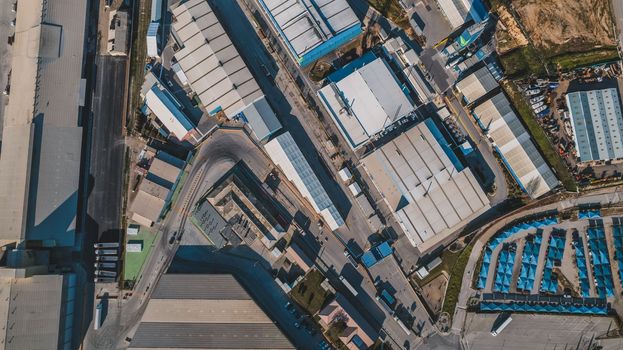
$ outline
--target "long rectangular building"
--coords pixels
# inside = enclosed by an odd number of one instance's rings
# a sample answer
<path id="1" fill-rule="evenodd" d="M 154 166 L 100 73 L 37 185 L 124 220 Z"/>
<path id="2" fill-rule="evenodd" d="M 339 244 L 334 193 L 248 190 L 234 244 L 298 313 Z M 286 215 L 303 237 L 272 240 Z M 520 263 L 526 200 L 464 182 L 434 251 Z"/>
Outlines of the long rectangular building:
<path id="1" fill-rule="evenodd" d="M 463 168 L 444 140 L 439 130 L 431 119 L 427 119 L 377 149 L 362 160 L 362 164 L 408 238 L 412 245 L 423 251 L 430 249 L 469 222 L 490 208 L 490 202 L 469 168 Z"/>
<path id="2" fill-rule="evenodd" d="M 258 0 L 265 13 L 294 58 L 302 66 L 306 66 L 352 40 L 362 32 L 361 23 L 346 0 Z"/>
<path id="3" fill-rule="evenodd" d="M 150 299 L 129 348 L 137 350 L 160 349 L 251 349 L 255 350 L 266 349 L 294 349 L 294 347 L 277 326 L 263 311 L 235 278 L 231 275 L 189 274 L 165 274 L 158 282 Z"/>
<path id="4" fill-rule="evenodd" d="M 296 186 L 299 191 L 311 204 L 316 212 L 322 216 L 332 230 L 335 230 L 344 224 L 344 220 L 335 206 L 312 168 L 307 161 L 289 132 L 285 132 L 265 144 L 265 150 L 275 164 L 279 166 L 285 174 L 288 179 Z"/>
<path id="5" fill-rule="evenodd" d="M 619 93 L 616 88 L 609 88 L 596 90 L 571 92 L 566 95 L 566 99 L 570 114 L 576 148 L 581 161 L 607 160 L 619 158 L 623 158 L 623 118 Z"/>
<path id="6" fill-rule="evenodd" d="M 467 20 L 472 19 L 477 23 L 480 22 L 488 17 L 488 12 L 485 6 L 481 0 L 437 0 L 437 3 L 453 29 L 461 27 Z"/>
<path id="7" fill-rule="evenodd" d="M 178 62 L 192 89 L 197 95 L 208 112 L 212 114 L 222 110 L 228 116 L 232 116 L 263 95 L 253 76 L 209 5 L 206 0 L 191 0 L 180 4 L 172 9 L 173 17 L 173 35 L 181 49 L 175 53 L 174 58 Z"/>
<path id="8" fill-rule="evenodd" d="M 78 197 L 82 140 L 81 109 L 83 105 L 85 82 L 82 78 L 83 54 L 85 39 L 85 23 L 87 16 L 87 3 L 82 0 L 49 1 L 41 0 L 23 0 L 18 2 L 15 29 L 15 41 L 13 45 L 11 93 L 5 115 L 2 148 L 0 159 L 0 228 L 0 241 L 40 240 L 50 245 L 63 246 L 73 246 L 74 242 Z"/>
<path id="9" fill-rule="evenodd" d="M 508 169 L 523 191 L 533 198 L 537 198 L 558 186 L 558 180 L 539 152 L 527 131 L 513 110 L 508 100 L 502 92 L 476 107 L 473 113 L 479 124 L 487 133 L 494 143 L 494 147 L 502 159 Z"/>
<path id="10" fill-rule="evenodd" d="M 463 99 L 465 103 L 470 104 L 476 101 L 499 86 L 497 82 L 486 66 L 484 66 L 456 83 L 456 90 L 463 95 Z"/>

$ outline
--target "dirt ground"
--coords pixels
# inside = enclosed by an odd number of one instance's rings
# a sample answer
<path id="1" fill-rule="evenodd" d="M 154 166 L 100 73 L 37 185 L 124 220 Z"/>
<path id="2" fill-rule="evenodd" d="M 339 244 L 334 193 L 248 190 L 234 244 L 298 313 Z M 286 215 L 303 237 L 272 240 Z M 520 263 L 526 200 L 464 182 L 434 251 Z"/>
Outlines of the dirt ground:
<path id="1" fill-rule="evenodd" d="M 426 302 L 434 314 L 438 314 L 441 310 L 447 284 L 448 280 L 446 273 L 442 273 L 423 287 L 422 290 L 422 295 L 426 301 Z"/>
<path id="2" fill-rule="evenodd" d="M 587 51 L 598 47 L 615 45 L 612 19 L 609 0 L 516 0 L 512 0 L 512 5 L 519 15 L 526 30 L 537 48 L 549 51 L 547 56 L 552 56 L 566 52 L 574 52 Z"/>
<path id="3" fill-rule="evenodd" d="M 527 45 L 528 41 L 514 18 L 504 6 L 498 6 L 495 10 L 499 17 L 499 21 L 496 28 L 497 50 L 500 55 L 519 47 Z"/>

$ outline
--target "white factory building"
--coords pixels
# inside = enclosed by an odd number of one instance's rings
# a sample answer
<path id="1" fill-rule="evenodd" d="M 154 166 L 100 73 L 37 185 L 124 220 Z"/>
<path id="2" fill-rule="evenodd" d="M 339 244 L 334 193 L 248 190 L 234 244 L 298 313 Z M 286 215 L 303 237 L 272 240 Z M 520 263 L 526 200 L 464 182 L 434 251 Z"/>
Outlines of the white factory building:
<path id="1" fill-rule="evenodd" d="M 258 0 L 259 4 L 273 27 L 284 42 L 290 53 L 301 66 L 306 66 L 353 40 L 362 32 L 361 23 L 346 0 Z"/>
<path id="2" fill-rule="evenodd" d="M 533 198 L 537 198 L 558 186 L 558 180 L 536 147 L 527 131 L 511 107 L 510 103 L 501 91 L 500 93 L 476 107 L 473 111 L 474 117 L 493 142 L 494 147 L 501 156 L 504 163 L 523 191 Z"/>
<path id="3" fill-rule="evenodd" d="M 465 77 L 456 83 L 455 87 L 458 92 L 463 95 L 463 99 L 466 104 L 470 104 L 476 101 L 499 86 L 497 82 L 486 66 L 484 66 L 471 74 Z"/>
<path id="4" fill-rule="evenodd" d="M 353 149 L 362 146 L 374 136 L 396 121 L 406 116 L 413 111 L 414 105 L 410 98 L 404 92 L 397 78 L 383 58 L 376 58 L 373 54 L 369 53 L 329 76 L 330 83 L 318 91 L 318 96 L 345 138 Z"/>
<path id="5" fill-rule="evenodd" d="M 486 8 L 481 0 L 437 0 L 439 7 L 453 29 L 456 29 L 462 26 L 467 20 L 472 19 L 477 23 L 480 22 L 488 17 L 488 13 Z"/>
<path id="6" fill-rule="evenodd" d="M 324 220 L 327 223 L 331 230 L 335 230 L 344 225 L 344 221 L 337 209 L 328 195 L 326 191 L 289 132 L 285 132 L 266 143 L 264 147 L 266 152 L 274 163 L 281 168 L 288 180 L 292 182 L 303 196 L 310 202 L 314 209 Z"/>
<path id="7" fill-rule="evenodd" d="M 566 100 L 569 110 L 577 154 L 581 161 L 609 160 L 623 157 L 623 146 L 622 142 L 623 126 L 623 119 L 619 94 L 616 88 L 608 88 L 595 90 L 570 92 L 566 96 Z"/>
<path id="8" fill-rule="evenodd" d="M 190 0 L 172 9 L 173 17 L 172 34 L 181 49 L 173 55 L 181 68 L 190 86 L 208 112 L 212 114 L 222 111 L 229 117 L 233 116 L 257 99 L 264 96 L 253 76 L 209 5 L 205 0 Z"/>
<path id="9" fill-rule="evenodd" d="M 442 241 L 490 208 L 489 200 L 469 168 L 464 168 L 450 149 L 439 130 L 431 119 L 427 119 L 375 150 L 361 161 L 365 170 L 380 193 L 412 245 L 423 252 L 435 246 Z"/>

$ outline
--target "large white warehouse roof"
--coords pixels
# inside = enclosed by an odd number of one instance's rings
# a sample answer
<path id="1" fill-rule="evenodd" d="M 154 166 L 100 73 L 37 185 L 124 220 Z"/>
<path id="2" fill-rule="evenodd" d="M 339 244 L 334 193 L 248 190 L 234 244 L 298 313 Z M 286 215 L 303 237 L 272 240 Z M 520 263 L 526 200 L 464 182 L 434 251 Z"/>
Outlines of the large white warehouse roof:
<path id="1" fill-rule="evenodd" d="M 558 185 L 558 180 L 535 146 L 529 134 L 511 107 L 510 103 L 502 92 L 475 108 L 473 112 L 481 125 L 488 133 L 502 156 L 507 167 L 522 189 L 533 198 L 543 195 Z"/>
<path id="2" fill-rule="evenodd" d="M 490 208 L 488 199 L 469 168 L 463 168 L 448 148 L 444 149 L 440 143 L 444 142 L 438 128 L 431 119 L 427 119 L 376 150 L 362 160 L 362 164 L 393 213 L 412 245 L 417 246 L 422 251 L 428 250 L 457 230 Z"/>
<path id="3" fill-rule="evenodd" d="M 340 71 L 336 72 L 337 78 L 318 92 L 321 100 L 351 147 L 356 148 L 364 144 L 374 135 L 378 133 L 394 122 L 412 112 L 414 107 L 412 102 L 402 90 L 396 77 L 382 57 L 370 60 L 371 56 L 367 55 L 343 68 L 345 71 L 352 70 L 350 74 L 344 76 Z M 352 65 L 362 66 L 354 69 Z"/>
<path id="4" fill-rule="evenodd" d="M 472 103 L 499 86 L 497 82 L 486 66 L 483 67 L 456 83 L 456 89 L 463 95 L 465 103 Z"/>
<path id="5" fill-rule="evenodd" d="M 263 95 L 257 83 L 206 0 L 191 0 L 180 5 L 172 10 L 174 18 L 173 26 L 174 34 L 180 41 L 182 47 L 174 56 L 185 74 L 192 89 L 196 93 L 208 112 L 213 113 L 223 110 L 227 116 L 231 116 Z"/>

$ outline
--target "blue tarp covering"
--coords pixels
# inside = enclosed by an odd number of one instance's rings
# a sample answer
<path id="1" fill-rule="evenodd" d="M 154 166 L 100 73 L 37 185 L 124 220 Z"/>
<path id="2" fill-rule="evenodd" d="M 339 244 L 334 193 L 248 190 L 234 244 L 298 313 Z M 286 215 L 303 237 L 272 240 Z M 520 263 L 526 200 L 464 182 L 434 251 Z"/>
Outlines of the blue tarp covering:
<path id="1" fill-rule="evenodd" d="M 477 288 L 481 289 L 485 287 L 492 253 L 498 245 L 512 236 L 527 229 L 537 229 L 542 227 L 556 224 L 558 221 L 557 217 L 553 216 L 551 217 L 546 217 L 516 224 L 497 233 L 487 244 L 485 248 L 484 256 L 479 275 L 477 286 Z"/>
<path id="2" fill-rule="evenodd" d="M 584 249 L 583 243 L 580 238 L 578 234 L 574 234 L 573 241 L 573 246 L 575 250 L 576 261 L 576 265 L 578 269 L 578 273 L 580 290 L 582 297 L 590 297 L 590 287 L 588 275 L 588 270 L 586 260 L 586 255 Z"/>
<path id="3" fill-rule="evenodd" d="M 369 268 L 386 257 L 392 254 L 393 250 L 387 241 L 380 244 L 372 248 L 361 256 L 361 260 L 365 267 Z"/>
<path id="4" fill-rule="evenodd" d="M 513 269 L 516 253 L 516 243 L 511 243 L 509 244 L 505 244 L 499 254 L 497 267 L 495 277 L 495 281 L 493 287 L 493 291 L 505 293 L 509 293 L 512 280 Z"/>
<path id="5" fill-rule="evenodd" d="M 559 266 L 563 256 L 565 244 L 565 231 L 554 230 L 550 235 L 549 244 L 547 250 L 544 269 L 540 288 L 540 292 L 556 294 L 558 287 L 557 277 L 553 272 L 554 266 Z"/>
<path id="6" fill-rule="evenodd" d="M 518 302 L 511 302 L 507 303 L 503 302 L 488 302 L 480 302 L 480 311 L 501 311 L 518 312 L 555 313 L 584 314 L 607 315 L 608 311 L 607 306 L 603 305 L 602 306 L 574 305 L 553 303 L 543 304 L 538 304 Z"/>
<path id="7" fill-rule="evenodd" d="M 595 209 L 591 210 L 583 210 L 579 211 L 578 218 L 579 219 L 587 219 L 600 218 L 601 216 L 600 210 L 598 209 Z"/>
<path id="8" fill-rule="evenodd" d="M 615 258 L 618 263 L 619 267 L 618 276 L 620 281 L 623 282 L 623 220 L 619 219 L 620 218 L 615 218 L 613 224 L 613 238 L 614 244 Z"/>
<path id="9" fill-rule="evenodd" d="M 539 253 L 542 241 L 542 235 L 539 233 L 528 237 L 523 250 L 521 268 L 517 284 L 517 289 L 527 291 L 531 291 L 534 285 Z"/>
<path id="10" fill-rule="evenodd" d="M 608 252 L 607 244 L 605 236 L 605 232 L 602 220 L 590 220 L 590 226 L 587 231 L 587 234 L 591 258 L 591 262 L 593 269 L 593 276 L 595 281 L 595 285 L 598 295 L 602 298 L 614 296 L 614 291 L 612 275 Z"/>

